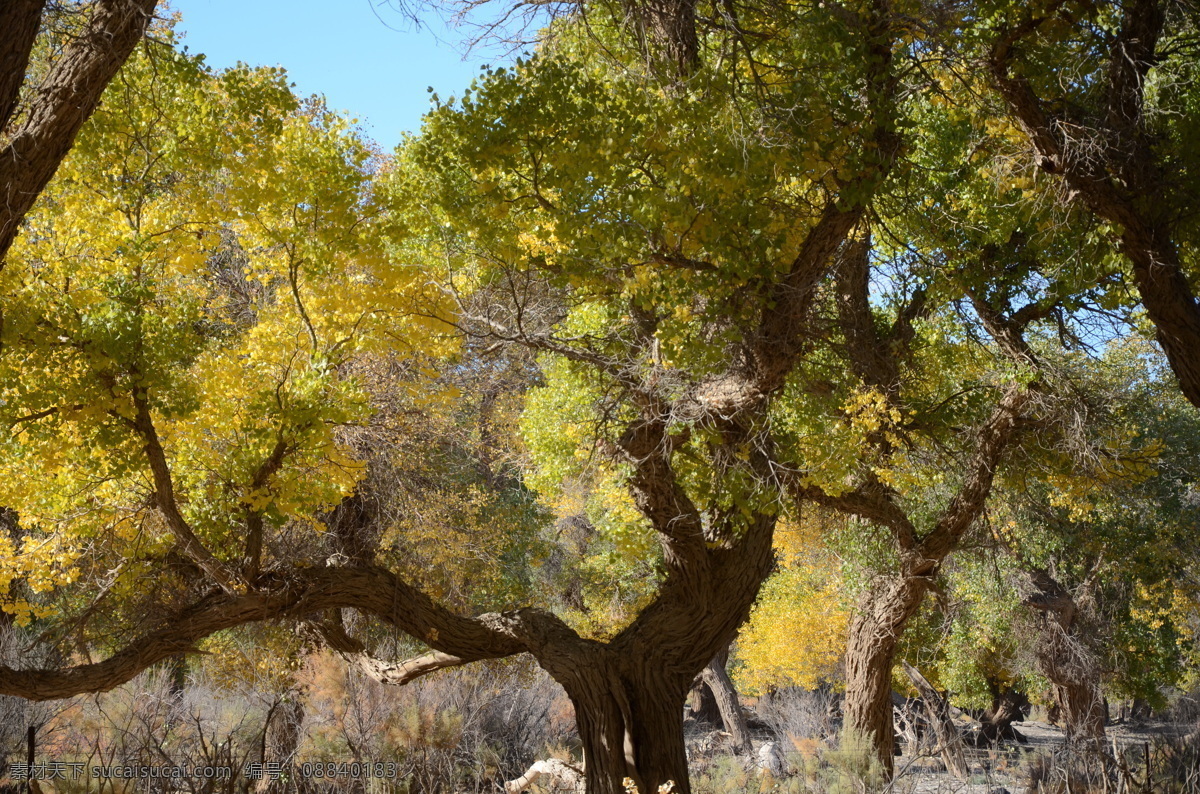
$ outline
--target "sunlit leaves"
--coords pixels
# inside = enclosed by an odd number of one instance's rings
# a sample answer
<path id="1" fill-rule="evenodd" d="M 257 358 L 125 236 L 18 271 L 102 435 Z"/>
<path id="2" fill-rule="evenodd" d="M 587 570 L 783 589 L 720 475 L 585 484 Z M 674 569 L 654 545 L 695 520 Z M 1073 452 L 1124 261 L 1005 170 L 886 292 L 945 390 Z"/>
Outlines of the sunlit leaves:
<path id="1" fill-rule="evenodd" d="M 839 681 L 851 611 L 849 595 L 845 590 L 839 561 L 825 544 L 831 516 L 807 512 L 798 521 L 782 521 L 776 531 L 776 541 L 781 567 L 765 584 L 748 622 L 738 639 L 736 678 L 740 690 L 753 694 L 785 686 L 798 686 L 808 689 Z"/>
<path id="2" fill-rule="evenodd" d="M 337 428 L 366 419 L 367 398 L 343 370 L 358 355 L 386 351 L 429 322 L 410 319 L 413 307 L 437 308 L 414 269 L 395 264 L 383 247 L 394 231 L 384 223 L 369 186 L 380 161 L 375 151 L 319 100 L 295 98 L 282 70 L 239 67 L 214 74 L 199 59 L 156 44 L 130 60 L 33 213 L 0 278 L 6 297 L 1 364 L 4 437 L 0 502 L 18 510 L 25 547 L 5 550 L 4 585 L 19 577 L 35 593 L 71 582 L 83 561 L 117 593 L 137 566 L 121 563 L 122 557 L 164 554 L 172 537 L 153 515 L 154 500 L 135 403 L 144 398 L 172 471 L 179 508 L 200 539 L 226 561 L 242 559 L 246 517 L 255 513 L 277 528 L 290 521 L 318 528 L 317 516 L 352 492 L 363 466 L 338 443 Z"/>

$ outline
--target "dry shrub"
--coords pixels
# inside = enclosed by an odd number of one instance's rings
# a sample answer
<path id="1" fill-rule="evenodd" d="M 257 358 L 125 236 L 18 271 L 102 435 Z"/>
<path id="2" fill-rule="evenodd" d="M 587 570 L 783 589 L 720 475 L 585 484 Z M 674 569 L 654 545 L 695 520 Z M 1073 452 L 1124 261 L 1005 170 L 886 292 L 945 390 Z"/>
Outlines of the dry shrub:
<path id="1" fill-rule="evenodd" d="M 822 740 L 814 738 L 806 738 L 789 736 L 792 747 L 801 760 L 806 763 L 819 757 L 822 752 L 828 748 L 827 744 Z"/>
<path id="2" fill-rule="evenodd" d="M 829 740 L 837 734 L 839 727 L 839 695 L 826 689 L 807 690 L 795 687 L 790 687 L 772 692 L 759 699 L 756 709 L 759 718 L 770 727 L 779 742 L 786 747 L 801 739 Z"/>
<path id="3" fill-rule="evenodd" d="M 1067 742 L 1048 754 L 1030 758 L 1026 780 L 1025 794 L 1105 794 L 1116 789 L 1121 778 L 1126 777 L 1125 790 L 1152 793 L 1152 789 L 1128 788 L 1129 776 L 1137 767 L 1136 750 L 1121 751 L 1118 756 L 1111 755 L 1108 747 L 1093 741 Z"/>
<path id="4" fill-rule="evenodd" d="M 401 687 L 383 685 L 329 654 L 315 654 L 301 678 L 307 694 L 310 718 L 306 738 L 300 749 L 300 762 L 393 763 L 411 792 L 494 791 L 497 784 L 520 775 L 534 761 L 559 748 L 576 744 L 572 707 L 561 688 L 530 661 L 522 659 L 473 665 L 428 676 Z"/>
<path id="5" fill-rule="evenodd" d="M 239 777 L 245 764 L 257 758 L 266 716 L 261 699 L 244 692 L 232 692 L 217 686 L 202 675 L 192 676 L 181 689 L 172 673 L 153 669 L 109 693 L 73 698 L 40 732 L 39 761 L 52 760 L 85 764 L 84 774 L 78 779 L 56 780 L 54 789 L 62 794 L 81 792 L 184 791 L 211 794 L 241 791 Z M 92 766 L 121 766 L 126 765 L 197 767 L 228 767 L 232 776 L 224 780 L 185 778 L 166 784 L 158 781 L 91 778 Z"/>
<path id="6" fill-rule="evenodd" d="M 52 721 L 55 716 L 64 706 L 59 702 L 33 702 L 17 697 L 0 695 L 0 787 L 9 780 L 3 775 L 8 763 L 25 760 L 27 728 L 31 725 L 38 729 Z M 32 645 L 33 636 L 18 626 L 0 626 L 0 663 L 16 668 L 31 668 L 51 666 L 55 660 L 40 646 Z"/>
<path id="7" fill-rule="evenodd" d="M 1196 731 L 1185 736 L 1172 738 L 1166 737 L 1129 748 L 1122 752 L 1116 760 L 1116 772 L 1125 790 L 1149 792 L 1156 794 L 1200 794 L 1200 731 Z"/>
<path id="8" fill-rule="evenodd" d="M 255 790 L 241 774 L 247 763 L 262 761 L 281 714 L 294 714 L 300 740 L 290 781 L 270 784 L 269 791 L 380 792 L 494 792 L 499 783 L 518 776 L 535 760 L 551 754 L 568 757 L 578 753 L 573 710 L 563 690 L 527 658 L 479 664 L 431 675 L 403 687 L 381 685 L 331 654 L 312 655 L 303 671 L 287 681 L 258 677 L 218 681 L 202 665 L 184 677 L 172 669 L 152 669 L 112 692 L 67 700 L 52 709 L 13 698 L 0 698 L 0 756 L 23 761 L 25 729 L 31 719 L 38 728 L 38 761 L 53 760 L 85 764 L 85 774 L 78 780 L 56 781 L 56 792 L 115 794 L 164 790 L 163 784 L 90 778 L 91 766 L 135 765 L 231 768 L 230 781 L 183 780 L 170 790 L 216 793 Z M 320 761 L 339 764 L 391 762 L 394 774 L 389 781 L 342 776 L 304 782 L 300 764 Z"/>

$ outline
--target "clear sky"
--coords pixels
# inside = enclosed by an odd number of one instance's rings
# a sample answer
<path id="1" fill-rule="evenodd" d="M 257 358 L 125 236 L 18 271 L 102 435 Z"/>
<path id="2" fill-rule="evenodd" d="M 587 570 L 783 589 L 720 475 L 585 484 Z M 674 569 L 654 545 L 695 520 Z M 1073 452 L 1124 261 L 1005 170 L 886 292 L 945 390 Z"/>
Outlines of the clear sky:
<path id="1" fill-rule="evenodd" d="M 204 53 L 210 66 L 220 69 L 242 61 L 252 65 L 284 66 L 300 95 L 325 94 L 331 109 L 344 110 L 360 120 L 366 132 L 388 151 L 397 144 L 403 131 L 417 131 L 422 114 L 429 109 L 429 85 L 444 98 L 462 93 L 484 63 L 500 63 L 500 57 L 489 61 L 486 52 L 473 53 L 463 59 L 465 32 L 449 29 L 432 13 L 418 27 L 380 0 L 173 0 L 170 7 L 182 14 L 183 42 L 191 52 Z"/>

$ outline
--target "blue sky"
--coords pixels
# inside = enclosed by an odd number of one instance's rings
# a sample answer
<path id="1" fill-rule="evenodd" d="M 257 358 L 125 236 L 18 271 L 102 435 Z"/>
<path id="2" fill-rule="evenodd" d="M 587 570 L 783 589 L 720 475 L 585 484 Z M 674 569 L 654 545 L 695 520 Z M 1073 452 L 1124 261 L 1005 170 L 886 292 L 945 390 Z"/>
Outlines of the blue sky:
<path id="1" fill-rule="evenodd" d="M 183 15 L 180 29 L 187 34 L 183 41 L 190 51 L 203 53 L 213 68 L 229 67 L 240 60 L 253 65 L 285 66 L 300 95 L 325 94 L 331 109 L 344 110 L 361 121 L 366 132 L 388 151 L 397 144 L 403 131 L 416 131 L 429 105 L 429 85 L 444 98 L 461 92 L 479 72 L 481 63 L 500 63 L 499 57 L 488 60 L 486 52 L 473 53 L 463 60 L 465 32 L 449 29 L 435 16 L 428 13 L 420 28 L 379 0 L 171 0 L 171 7 Z"/>

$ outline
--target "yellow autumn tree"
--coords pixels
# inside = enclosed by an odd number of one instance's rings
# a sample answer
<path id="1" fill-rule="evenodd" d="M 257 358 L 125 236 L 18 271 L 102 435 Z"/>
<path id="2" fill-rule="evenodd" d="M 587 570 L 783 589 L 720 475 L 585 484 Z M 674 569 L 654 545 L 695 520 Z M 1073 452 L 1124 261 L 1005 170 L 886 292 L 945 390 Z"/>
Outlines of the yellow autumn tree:
<path id="1" fill-rule="evenodd" d="M 841 570 L 841 562 L 825 542 L 833 530 L 831 525 L 844 519 L 820 510 L 809 509 L 799 516 L 781 523 L 775 534 L 775 546 L 780 568 L 765 584 L 738 641 L 737 657 L 740 664 L 733 675 L 740 689 L 749 694 L 758 694 L 773 688 L 793 685 L 812 690 L 824 682 L 837 682 L 845 649 L 850 613 L 850 603 Z"/>
<path id="2" fill-rule="evenodd" d="M 104 108 L 96 115 L 31 214 L 0 278 L 5 301 L 0 379 L 0 413 L 10 432 L 0 438 L 0 503 L 15 510 L 19 528 L 0 539 L 0 607 L 24 622 L 85 606 L 95 615 L 86 626 L 102 638 L 107 628 L 184 597 L 201 569 L 233 593 L 288 554 L 278 546 L 282 527 L 321 531 L 321 515 L 353 492 L 363 466 L 338 438 L 339 429 L 367 416 L 367 395 L 347 370 L 354 361 L 407 342 L 416 320 L 400 310 L 426 287 L 385 255 L 386 228 L 368 189 L 378 157 L 347 121 L 327 111 L 321 101 L 294 97 L 282 70 L 238 67 L 215 74 L 194 57 L 156 44 L 139 53 L 116 78 Z"/>

